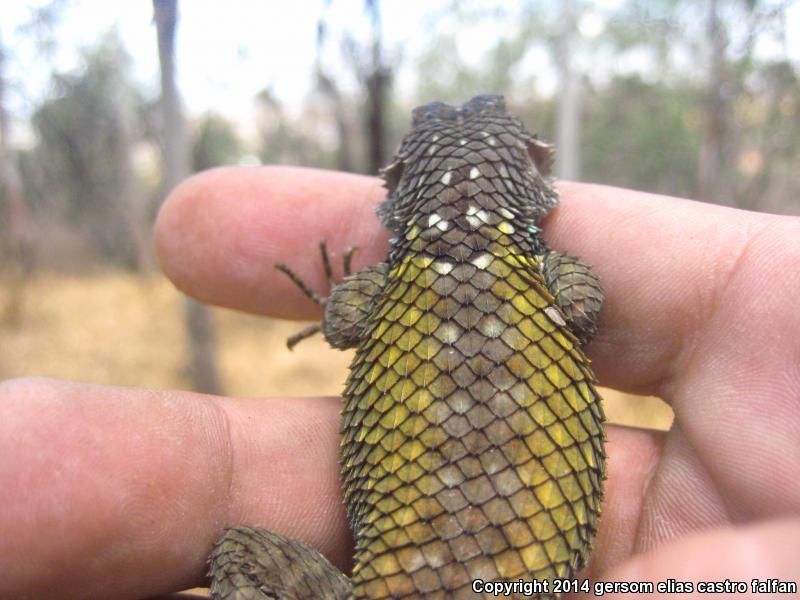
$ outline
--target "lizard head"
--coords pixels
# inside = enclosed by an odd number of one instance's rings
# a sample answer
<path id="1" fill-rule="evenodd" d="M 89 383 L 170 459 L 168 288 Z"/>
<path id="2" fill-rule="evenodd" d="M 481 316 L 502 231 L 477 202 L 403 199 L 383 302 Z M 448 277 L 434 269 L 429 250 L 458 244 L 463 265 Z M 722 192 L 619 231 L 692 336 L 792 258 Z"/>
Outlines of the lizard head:
<path id="1" fill-rule="evenodd" d="M 412 125 L 393 161 L 381 172 L 390 195 L 378 208 L 378 217 L 391 230 L 400 234 L 416 213 L 427 213 L 439 206 L 462 204 L 466 207 L 498 203 L 496 194 L 527 223 L 534 225 L 557 203 L 557 194 L 549 182 L 554 153 L 553 147 L 529 133 L 518 119 L 507 114 L 504 98 L 498 95 L 480 95 L 459 106 L 436 101 L 420 106 L 412 110 Z"/>

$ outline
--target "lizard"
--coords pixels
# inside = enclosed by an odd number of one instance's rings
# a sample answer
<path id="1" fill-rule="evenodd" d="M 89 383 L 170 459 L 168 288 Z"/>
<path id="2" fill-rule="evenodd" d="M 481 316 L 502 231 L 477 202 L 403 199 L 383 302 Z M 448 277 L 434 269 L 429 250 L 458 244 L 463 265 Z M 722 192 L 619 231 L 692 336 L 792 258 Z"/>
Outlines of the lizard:
<path id="1" fill-rule="evenodd" d="M 393 236 L 385 261 L 350 274 L 351 251 L 345 255 L 345 276 L 323 301 L 284 265 L 276 265 L 325 309 L 321 323 L 290 339 L 290 346 L 319 329 L 334 348 L 356 348 L 343 395 L 341 457 L 344 499 L 355 542 L 354 568 L 347 578 L 314 549 L 270 531 L 252 527 L 228 528 L 209 558 L 212 597 L 222 600 L 240 599 L 451 598 L 495 597 L 481 582 L 547 581 L 536 598 L 556 598 L 553 580 L 572 578 L 587 563 L 598 524 L 605 477 L 604 415 L 593 372 L 582 348 L 594 335 L 604 295 L 599 280 L 584 261 L 549 249 L 541 235 L 540 222 L 559 200 L 551 175 L 555 148 L 527 131 L 519 119 L 507 114 L 503 96 L 477 96 L 461 106 L 435 102 L 413 109 L 412 124 L 393 161 L 381 172 L 389 196 L 377 207 L 377 216 Z M 323 266 L 332 281 L 328 254 L 322 242 Z M 516 590 L 508 597 L 528 597 Z"/>

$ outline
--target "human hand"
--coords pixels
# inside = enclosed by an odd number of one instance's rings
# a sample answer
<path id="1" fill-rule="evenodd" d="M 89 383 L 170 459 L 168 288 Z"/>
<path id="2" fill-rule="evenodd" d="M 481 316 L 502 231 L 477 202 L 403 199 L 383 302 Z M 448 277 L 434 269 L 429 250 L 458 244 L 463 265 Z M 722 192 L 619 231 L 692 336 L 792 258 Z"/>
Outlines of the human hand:
<path id="1" fill-rule="evenodd" d="M 595 580 L 716 580 L 798 576 L 800 539 L 800 317 L 794 305 L 800 286 L 800 222 L 612 188 L 561 183 L 563 203 L 545 222 L 545 236 L 553 248 L 583 257 L 600 274 L 607 296 L 599 332 L 588 351 L 603 385 L 664 397 L 675 409 L 675 425 L 668 434 L 609 426 L 609 472 L 600 530 L 587 576 Z M 0 597 L 142 597 L 199 584 L 209 549 L 224 527 L 244 523 L 263 526 L 319 547 L 340 566 L 347 566 L 352 550 L 338 486 L 338 399 L 233 400 L 188 393 L 111 388 L 41 380 L 16 380 L 0 386 L 0 573 Z M 282 317 L 316 318 L 316 309 L 272 265 L 285 261 L 316 290 L 325 290 L 316 247 L 324 236 L 333 250 L 358 245 L 354 268 L 382 260 L 388 238 L 371 211 L 384 194 L 377 179 L 303 169 L 219 169 L 193 177 L 171 194 L 157 224 L 157 245 L 164 271 L 182 290 L 206 302 Z"/>

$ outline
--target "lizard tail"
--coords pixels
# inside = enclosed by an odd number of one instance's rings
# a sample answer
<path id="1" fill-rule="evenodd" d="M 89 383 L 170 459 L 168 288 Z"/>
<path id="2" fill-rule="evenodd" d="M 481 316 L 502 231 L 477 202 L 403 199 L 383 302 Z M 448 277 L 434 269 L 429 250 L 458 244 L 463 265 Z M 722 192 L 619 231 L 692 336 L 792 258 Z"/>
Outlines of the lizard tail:
<path id="1" fill-rule="evenodd" d="M 349 579 L 316 550 L 304 544 L 264 529 L 245 527 L 228 529 L 217 543 L 209 559 L 209 572 L 211 595 L 216 600 L 312 600 L 345 600 L 351 597 L 352 585 Z"/>

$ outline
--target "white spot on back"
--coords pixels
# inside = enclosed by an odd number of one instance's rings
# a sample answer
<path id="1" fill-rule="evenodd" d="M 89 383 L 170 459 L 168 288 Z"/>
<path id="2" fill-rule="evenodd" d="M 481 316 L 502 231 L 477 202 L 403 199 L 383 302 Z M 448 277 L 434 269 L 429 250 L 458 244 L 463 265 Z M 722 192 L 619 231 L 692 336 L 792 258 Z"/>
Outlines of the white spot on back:
<path id="1" fill-rule="evenodd" d="M 455 343 L 459 338 L 461 334 L 460 327 L 453 323 L 449 322 L 441 324 L 438 332 L 441 340 L 446 343 Z"/>
<path id="2" fill-rule="evenodd" d="M 497 448 L 490 449 L 492 450 L 484 451 L 481 455 L 481 463 L 487 473 L 495 473 L 500 471 L 507 467 L 508 461 L 502 451 Z"/>
<path id="3" fill-rule="evenodd" d="M 472 179 L 476 179 L 480 176 L 480 172 L 478 168 L 476 167 L 472 167 L 469 173 L 469 178 Z"/>
<path id="4" fill-rule="evenodd" d="M 488 253 L 481 253 L 470 261 L 473 265 L 480 269 L 485 269 L 491 264 L 492 260 L 492 255 Z"/>
<path id="5" fill-rule="evenodd" d="M 494 146 L 498 143 L 497 142 L 496 138 L 492 137 L 487 138 L 487 142 L 490 146 Z"/>
<path id="6" fill-rule="evenodd" d="M 514 213 L 505 207 L 500 207 L 498 210 L 501 216 L 505 217 L 507 219 L 514 219 L 515 217 Z"/>
<path id="7" fill-rule="evenodd" d="M 477 402 L 468 394 L 461 394 L 456 402 L 448 402 L 448 403 L 454 412 L 460 414 L 464 414 L 468 412 Z"/>
<path id="8" fill-rule="evenodd" d="M 450 182 L 452 178 L 452 172 L 450 171 L 446 171 L 443 175 L 440 180 L 443 185 L 449 185 Z"/>
<path id="9" fill-rule="evenodd" d="M 484 333 L 489 337 L 498 337 L 502 334 L 506 327 L 505 322 L 491 315 L 483 321 L 482 325 Z"/>
<path id="10" fill-rule="evenodd" d="M 474 215 L 480 210 L 477 206 L 470 204 L 467 208 L 466 214 L 469 215 Z"/>
<path id="11" fill-rule="evenodd" d="M 435 226 L 440 230 L 444 232 L 445 231 L 446 231 L 450 228 L 451 224 L 449 221 L 445 220 L 440 220 L 442 221 L 437 222 Z"/>
<path id="12" fill-rule="evenodd" d="M 435 225 L 440 221 L 442 220 L 442 218 L 439 214 L 435 213 L 432 214 L 428 216 L 428 226 L 431 227 Z"/>
<path id="13" fill-rule="evenodd" d="M 438 260 L 433 262 L 431 266 L 436 272 L 440 274 L 445 275 L 451 272 L 454 267 L 453 263 L 441 260 Z"/>
<path id="14" fill-rule="evenodd" d="M 431 139 L 431 141 L 436 142 L 440 139 L 440 136 L 438 134 L 434 134 Z"/>
<path id="15" fill-rule="evenodd" d="M 460 139 L 459 142 L 459 144 L 463 146 L 467 144 L 467 140 L 465 139 Z"/>
<path id="16" fill-rule="evenodd" d="M 551 305 L 546 308 L 544 312 L 549 316 L 552 321 L 561 326 L 566 326 L 566 322 L 563 317 L 560 311 L 556 307 Z"/>

